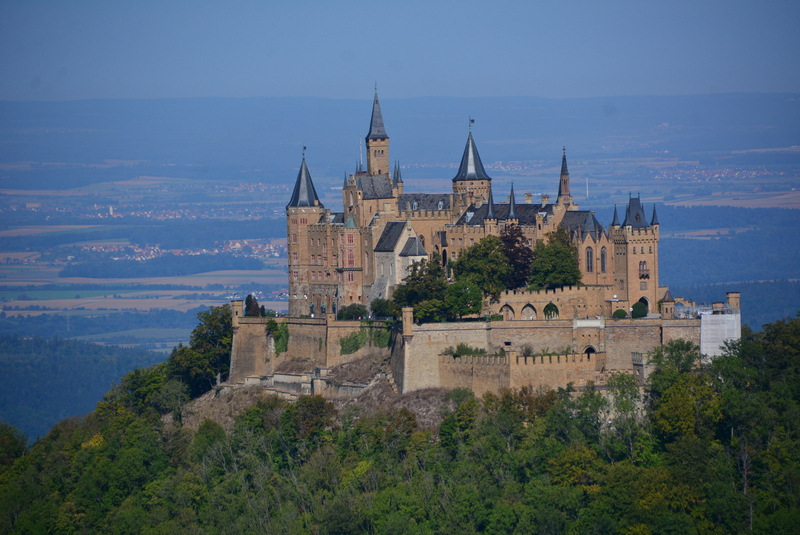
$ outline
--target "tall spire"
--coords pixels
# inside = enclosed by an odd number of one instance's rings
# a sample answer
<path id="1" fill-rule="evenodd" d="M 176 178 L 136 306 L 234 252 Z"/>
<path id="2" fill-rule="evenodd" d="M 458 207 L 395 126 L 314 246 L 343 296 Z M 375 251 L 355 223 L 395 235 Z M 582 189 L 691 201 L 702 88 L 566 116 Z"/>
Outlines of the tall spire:
<path id="1" fill-rule="evenodd" d="M 374 139 L 388 139 L 385 129 L 378 97 L 377 90 L 377 85 L 376 88 L 369 131 L 366 138 L 367 140 Z"/>
<path id="2" fill-rule="evenodd" d="M 620 226 L 616 204 L 614 208 L 614 213 L 613 220 L 611 224 L 612 226 L 617 225 L 615 226 Z"/>
<path id="3" fill-rule="evenodd" d="M 563 151 L 561 173 L 559 184 L 558 196 L 570 196 L 569 181 L 569 174 L 567 166 L 566 155 L 564 146 Z"/>
<path id="4" fill-rule="evenodd" d="M 651 226 L 654 226 L 659 224 L 656 212 L 656 207 L 654 203 L 653 209 L 653 213 L 651 221 Z"/>
<path id="5" fill-rule="evenodd" d="M 486 180 L 490 181 L 491 179 L 486 173 L 475 145 L 471 131 L 470 131 L 459 169 L 457 174 L 452 181 L 479 180 Z"/>
<path id="6" fill-rule="evenodd" d="M 518 219 L 516 207 L 514 191 L 513 182 L 512 183 L 511 188 L 509 208 L 507 219 Z"/>
<path id="7" fill-rule="evenodd" d="M 395 171 L 393 178 L 394 185 L 402 184 L 403 182 L 401 174 L 401 167 L 398 160 L 398 162 L 396 162 Z"/>
<path id="8" fill-rule="evenodd" d="M 494 208 L 493 196 L 491 186 L 489 188 L 488 200 L 487 202 L 488 206 L 486 215 L 484 219 L 496 219 L 496 216 Z"/>
<path id="9" fill-rule="evenodd" d="M 287 207 L 305 207 L 322 206 L 316 192 L 309 172 L 306 163 L 304 155 L 305 151 L 304 146 L 303 154 L 303 158 L 291 199 Z"/>
<path id="10" fill-rule="evenodd" d="M 346 170 L 344 173 L 344 179 L 343 188 L 346 188 L 348 185 L 348 178 Z"/>

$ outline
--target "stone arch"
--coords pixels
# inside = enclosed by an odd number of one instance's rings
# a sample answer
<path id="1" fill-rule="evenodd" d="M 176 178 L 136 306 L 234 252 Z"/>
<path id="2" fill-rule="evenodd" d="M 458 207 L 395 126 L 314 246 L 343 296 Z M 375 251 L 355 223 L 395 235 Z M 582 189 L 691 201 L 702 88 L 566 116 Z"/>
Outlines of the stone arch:
<path id="1" fill-rule="evenodd" d="M 588 361 L 591 361 L 592 357 L 597 353 L 596 349 L 592 346 L 590 345 L 585 348 L 583 352 L 584 356 L 586 357 Z"/>
<path id="2" fill-rule="evenodd" d="M 537 312 L 534 306 L 530 304 L 526 304 L 523 308 L 521 312 L 521 319 L 526 320 L 533 320 L 537 319 Z"/>
<path id="3" fill-rule="evenodd" d="M 504 321 L 511 321 L 515 319 L 515 313 L 513 309 L 510 305 L 506 304 L 499 310 L 503 316 Z"/>
<path id="4" fill-rule="evenodd" d="M 649 300 L 645 297 L 642 297 L 637 301 L 643 303 L 647 308 L 648 313 L 651 311 L 650 306 Z"/>
<path id="5" fill-rule="evenodd" d="M 554 303 L 550 302 L 544 308 L 543 313 L 545 319 L 559 319 L 559 312 L 558 308 Z"/>

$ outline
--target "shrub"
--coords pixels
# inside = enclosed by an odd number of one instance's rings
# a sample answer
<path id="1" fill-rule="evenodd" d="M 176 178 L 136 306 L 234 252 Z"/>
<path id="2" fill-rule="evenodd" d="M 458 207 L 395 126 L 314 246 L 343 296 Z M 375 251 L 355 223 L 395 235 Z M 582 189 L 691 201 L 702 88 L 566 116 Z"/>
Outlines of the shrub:
<path id="1" fill-rule="evenodd" d="M 624 319 L 628 316 L 627 315 L 626 311 L 622 309 L 617 309 L 613 314 L 614 317 L 618 319 Z"/>
<path id="2" fill-rule="evenodd" d="M 635 319 L 647 316 L 648 310 L 647 312 L 647 307 L 644 303 L 640 302 L 636 302 L 632 308 L 631 317 Z"/>
<path id="3" fill-rule="evenodd" d="M 368 317 L 366 308 L 362 304 L 354 303 L 342 308 L 338 313 L 337 318 L 339 320 L 356 320 Z"/>

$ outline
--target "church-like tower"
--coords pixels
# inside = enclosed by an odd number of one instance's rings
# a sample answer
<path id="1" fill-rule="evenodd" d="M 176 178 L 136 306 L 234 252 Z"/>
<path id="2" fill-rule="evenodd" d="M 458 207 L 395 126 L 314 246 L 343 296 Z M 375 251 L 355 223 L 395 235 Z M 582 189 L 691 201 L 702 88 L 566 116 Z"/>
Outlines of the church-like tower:
<path id="1" fill-rule="evenodd" d="M 648 223 L 640 198 L 630 197 L 624 220 L 620 226 L 615 207 L 614 220 L 611 226 L 611 237 L 614 243 L 615 253 L 615 288 L 631 306 L 638 301 L 644 302 L 648 307 L 648 311 L 653 313 L 658 311 L 657 304 L 659 296 L 658 260 L 659 224 L 654 206 L 651 222 Z"/>
<path id="2" fill-rule="evenodd" d="M 491 178 L 486 173 L 473 139 L 470 126 L 470 131 L 457 175 L 452 179 L 453 185 L 453 192 L 456 194 L 465 194 L 472 197 L 476 203 L 480 198 L 483 203 L 489 198 L 491 187 Z"/>
<path id="3" fill-rule="evenodd" d="M 563 149 L 562 162 L 557 203 L 569 206 L 573 204 L 573 201 L 570 193 L 569 174 L 567 166 L 565 147 Z"/>
<path id="4" fill-rule="evenodd" d="M 366 137 L 367 159 L 367 174 L 372 175 L 389 174 L 389 138 L 386 133 L 383 120 L 377 92 L 376 88 L 369 131 Z"/>
<path id="5" fill-rule="evenodd" d="M 310 313 L 311 293 L 309 275 L 309 267 L 311 263 L 310 253 L 309 226 L 317 223 L 324 211 L 324 207 L 320 201 L 316 192 L 303 153 L 303 158 L 291 199 L 286 208 L 289 275 L 289 313 L 292 317 Z"/>

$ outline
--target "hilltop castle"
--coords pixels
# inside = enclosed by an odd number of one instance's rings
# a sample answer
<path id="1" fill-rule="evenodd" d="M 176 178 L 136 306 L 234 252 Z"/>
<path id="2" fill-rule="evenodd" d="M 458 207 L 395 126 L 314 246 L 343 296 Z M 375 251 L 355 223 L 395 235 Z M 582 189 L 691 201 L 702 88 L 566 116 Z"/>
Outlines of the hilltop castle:
<path id="1" fill-rule="evenodd" d="M 286 210 L 289 263 L 289 316 L 279 320 L 289 332 L 287 350 L 278 354 L 273 340 L 264 330 L 265 319 L 244 317 L 241 301 L 233 301 L 233 344 L 229 383 L 274 384 L 281 362 L 302 361 L 308 369 L 326 369 L 364 356 L 389 356 L 393 383 L 404 392 L 430 387 L 468 387 L 479 393 L 509 387 L 602 384 L 611 372 L 633 373 L 642 381 L 646 373 L 642 355 L 677 337 L 695 342 L 708 355 L 719 354 L 722 341 L 740 336 L 739 293 L 729 292 L 727 305 L 715 303 L 713 309 L 701 311 L 685 300 L 673 298 L 667 287 L 659 286 L 658 253 L 660 227 L 654 206 L 649 219 L 639 198 L 630 198 L 621 222 L 616 209 L 608 229 L 602 225 L 591 211 L 581 210 L 571 195 L 566 151 L 562 155 L 557 197 L 543 195 L 538 204 L 526 193 L 524 203 L 517 203 L 512 186 L 507 202 L 495 203 L 491 177 L 486 173 L 470 128 L 458 171 L 452 181 L 452 192 L 435 194 L 405 193 L 399 164 L 390 171 L 389 142 L 376 92 L 366 141 L 367 164 L 345 178 L 343 186 L 343 212 L 333 212 L 320 202 L 304 157 Z M 502 315 L 503 321 L 414 324 L 411 307 L 403 309 L 402 325 L 396 325 L 387 344 L 367 344 L 378 325 L 336 320 L 336 311 L 355 302 L 367 306 L 376 298 L 390 298 L 412 264 L 438 253 L 444 265 L 457 258 L 464 250 L 489 235 L 498 235 L 509 225 L 518 225 L 530 248 L 560 226 L 567 230 L 578 252 L 582 286 L 536 291 L 502 291 L 498 301 L 487 304 L 490 312 Z M 648 307 L 646 319 L 613 319 L 615 310 L 628 311 L 638 301 Z M 460 343 L 483 350 L 477 355 L 453 355 L 447 350 Z M 315 378 L 308 374 L 288 382 L 312 392 Z"/>
<path id="2" fill-rule="evenodd" d="M 525 203 L 517 204 L 512 186 L 506 203 L 495 203 L 491 178 L 485 171 L 471 130 L 450 192 L 438 194 L 404 194 L 400 166 L 389 169 L 389 141 L 376 92 L 366 141 L 367 167 L 348 176 L 343 185 L 343 212 L 332 212 L 320 203 L 304 157 L 287 210 L 289 261 L 289 316 L 319 315 L 356 302 L 366 306 L 377 297 L 388 298 L 405 276 L 407 266 L 438 251 L 445 264 L 487 235 L 498 235 L 507 225 L 519 225 L 530 248 L 560 226 L 567 228 L 578 251 L 583 285 L 598 290 L 566 310 L 557 304 L 557 317 L 610 316 L 617 308 L 627 312 L 634 302 L 643 302 L 650 312 L 658 312 L 658 302 L 667 295 L 667 288 L 659 286 L 658 269 L 659 224 L 654 206 L 649 219 L 638 197 L 630 199 L 621 224 L 616 209 L 610 228 L 605 228 L 591 211 L 580 210 L 570 193 L 570 179 L 565 150 L 562 158 L 557 197 L 550 203 L 550 195 L 543 195 L 537 205 L 528 194 Z M 542 305 L 522 303 L 507 296 L 496 308 L 507 319 L 537 319 L 543 314 Z"/>

